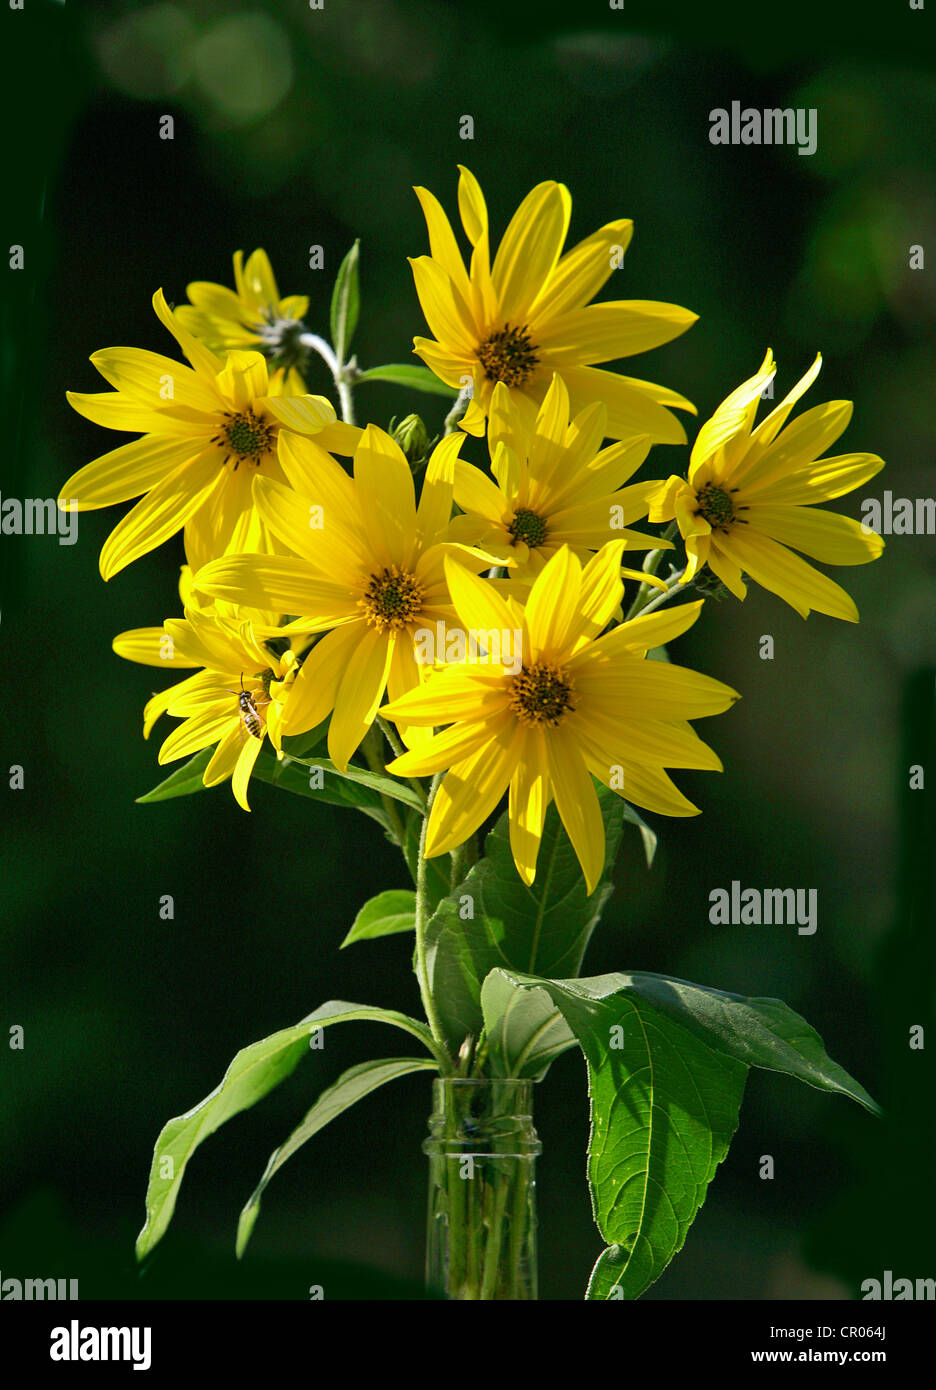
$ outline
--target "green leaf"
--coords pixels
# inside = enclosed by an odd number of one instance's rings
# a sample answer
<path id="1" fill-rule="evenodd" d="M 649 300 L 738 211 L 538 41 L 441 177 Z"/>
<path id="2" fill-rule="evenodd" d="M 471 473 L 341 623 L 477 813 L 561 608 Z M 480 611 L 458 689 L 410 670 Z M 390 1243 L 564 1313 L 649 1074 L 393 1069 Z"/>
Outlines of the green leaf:
<path id="1" fill-rule="evenodd" d="M 437 1070 L 437 1064 L 430 1060 L 403 1058 L 369 1061 L 349 1069 L 330 1087 L 324 1091 L 289 1138 L 271 1155 L 258 1185 L 241 1212 L 238 1224 L 236 1252 L 238 1258 L 242 1257 L 259 1214 L 262 1195 L 271 1178 L 297 1150 L 331 1121 L 371 1092 L 390 1081 L 416 1071 Z"/>
<path id="2" fill-rule="evenodd" d="M 458 395 L 458 390 L 445 384 L 426 367 L 413 364 L 388 364 L 361 371 L 355 379 L 355 384 L 370 380 L 385 381 L 423 392 L 453 398 Z"/>
<path id="3" fill-rule="evenodd" d="M 150 791 L 136 799 L 137 804 L 161 801 L 207 790 L 204 785 L 202 778 L 214 751 L 213 747 L 200 751 Z"/>
<path id="4" fill-rule="evenodd" d="M 477 913 L 471 917 L 461 916 L 467 908 L 457 896 L 442 899 L 426 926 L 425 941 L 426 969 L 440 1024 L 450 1050 L 454 1056 L 467 1035 L 479 1038 L 483 1023 L 481 1004 L 481 985 L 490 970 L 497 966 L 511 964 L 500 946 L 506 931 L 502 922 Z"/>
<path id="5" fill-rule="evenodd" d="M 292 761 L 301 763 L 306 769 L 321 769 L 324 774 L 332 778 L 345 780 L 370 789 L 417 810 L 422 813 L 424 803 L 413 787 L 386 774 L 377 773 L 350 763 L 343 772 L 328 757 L 300 758 L 292 757 Z"/>
<path id="6" fill-rule="evenodd" d="M 282 740 L 282 747 L 286 754 L 297 759 L 309 759 L 311 754 L 326 747 L 327 735 L 329 720 L 327 719 L 314 728 L 301 734 L 285 736 Z"/>
<path id="7" fill-rule="evenodd" d="M 330 310 L 330 327 L 333 346 L 340 366 L 345 366 L 347 355 L 357 324 L 359 315 L 359 239 L 357 239 L 341 263 L 334 285 Z"/>
<path id="8" fill-rule="evenodd" d="M 508 817 L 505 813 L 485 839 L 484 855 L 450 896 L 441 902 L 427 925 L 427 965 L 433 994 L 448 1044 L 456 1051 L 467 1034 L 478 1037 L 483 1023 L 481 988 L 486 975 L 497 966 L 557 976 L 574 975 L 612 887 L 609 874 L 623 832 L 619 797 L 602 787 L 597 787 L 606 833 L 606 862 L 604 875 L 594 893 L 588 897 L 579 863 L 553 804 L 547 812 L 533 886 L 526 886 L 517 872 L 510 849 Z"/>
<path id="9" fill-rule="evenodd" d="M 341 949 L 356 941 L 371 939 L 413 930 L 415 925 L 415 892 L 411 890 L 387 890 L 372 898 L 360 909 L 350 930 L 341 945 Z"/>
<path id="10" fill-rule="evenodd" d="M 270 751 L 263 749 L 254 766 L 253 775 L 271 784 L 317 801 L 358 810 L 374 819 L 391 835 L 392 830 L 380 793 L 411 806 L 420 804 L 415 791 L 406 783 L 350 765 L 344 774 L 327 758 L 300 759 L 287 755 L 279 761 Z M 322 786 L 314 785 L 309 781 L 311 769 L 322 769 Z"/>
<path id="11" fill-rule="evenodd" d="M 734 995 L 662 976 L 645 974 L 613 974 L 594 978 L 557 980 L 497 970 L 485 986 L 485 998 L 496 999 L 502 1016 L 506 1013 L 505 995 L 495 976 L 502 975 L 504 984 L 539 995 L 545 1021 L 545 994 L 555 1004 L 586 1054 L 592 1110 L 589 1173 L 595 1221 L 609 1246 L 594 1268 L 587 1296 L 592 1299 L 637 1298 L 662 1272 L 681 1245 L 734 1132 L 748 1066 L 782 1071 L 823 1089 L 843 1093 L 875 1112 L 877 1107 L 861 1086 L 828 1057 L 817 1033 L 781 1001 Z"/>
<path id="12" fill-rule="evenodd" d="M 501 970 L 494 969 L 486 978 L 481 988 L 481 1003 L 488 1046 L 488 1066 L 494 1076 L 525 1077 L 542 1080 L 553 1058 L 576 1044 L 576 1039 L 559 1009 L 544 989 L 518 989 Z"/>
<path id="13" fill-rule="evenodd" d="M 736 1127 L 747 1067 L 713 1050 L 639 998 L 623 994 L 592 998 L 588 991 L 595 981 L 556 981 L 505 973 L 506 983 L 550 997 L 579 1042 L 587 1061 L 592 1119 L 588 1168 L 594 1219 L 608 1246 L 593 1271 L 587 1298 L 635 1299 L 658 1277 L 681 1247 Z"/>
<path id="14" fill-rule="evenodd" d="M 826 1053 L 821 1037 L 803 1018 L 781 1000 L 768 997 L 748 997 L 653 973 L 632 973 L 595 978 L 603 990 L 606 982 L 636 994 L 716 1048 L 749 1066 L 786 1073 L 818 1089 L 844 1094 L 876 1116 L 882 1111 L 866 1090 Z"/>
<path id="15" fill-rule="evenodd" d="M 637 811 L 628 802 L 621 802 L 624 820 L 638 827 L 641 835 L 647 867 L 652 867 L 658 844 L 657 834 L 647 825 Z"/>
<path id="16" fill-rule="evenodd" d="M 155 1247 L 170 1223 L 187 1163 L 198 1146 L 230 1118 L 257 1103 L 293 1071 L 309 1046 L 309 1039 L 318 1029 L 341 1021 L 368 1020 L 391 1024 L 419 1039 L 435 1058 L 438 1054 L 432 1035 L 423 1023 L 395 1011 L 331 1000 L 298 1023 L 238 1051 L 218 1086 L 202 1101 L 182 1115 L 168 1121 L 157 1139 L 146 1197 L 146 1220 L 136 1243 L 137 1259 L 141 1259 Z"/>

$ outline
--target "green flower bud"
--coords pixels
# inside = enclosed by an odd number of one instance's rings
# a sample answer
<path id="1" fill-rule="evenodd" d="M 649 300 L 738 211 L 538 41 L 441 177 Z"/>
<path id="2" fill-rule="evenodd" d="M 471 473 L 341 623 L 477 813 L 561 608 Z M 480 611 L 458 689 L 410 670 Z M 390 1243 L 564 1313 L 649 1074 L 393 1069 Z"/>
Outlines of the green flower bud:
<path id="1" fill-rule="evenodd" d="M 396 425 L 392 420 L 390 430 L 392 437 L 402 450 L 411 466 L 415 470 L 425 463 L 430 449 L 430 441 L 425 424 L 417 414 L 409 414 Z"/>

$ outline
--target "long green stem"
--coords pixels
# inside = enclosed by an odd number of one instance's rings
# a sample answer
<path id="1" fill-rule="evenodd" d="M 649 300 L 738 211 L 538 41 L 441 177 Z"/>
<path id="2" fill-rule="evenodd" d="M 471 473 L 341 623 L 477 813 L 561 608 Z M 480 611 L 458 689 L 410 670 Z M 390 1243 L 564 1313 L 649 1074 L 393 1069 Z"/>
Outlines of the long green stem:
<path id="1" fill-rule="evenodd" d="M 445 419 L 444 424 L 444 434 L 448 435 L 454 432 L 460 420 L 465 413 L 472 398 L 473 386 L 467 386 L 462 388 Z"/>
<path id="2" fill-rule="evenodd" d="M 355 422 L 353 404 L 353 388 L 342 367 L 334 378 L 339 397 L 343 422 L 353 426 Z"/>

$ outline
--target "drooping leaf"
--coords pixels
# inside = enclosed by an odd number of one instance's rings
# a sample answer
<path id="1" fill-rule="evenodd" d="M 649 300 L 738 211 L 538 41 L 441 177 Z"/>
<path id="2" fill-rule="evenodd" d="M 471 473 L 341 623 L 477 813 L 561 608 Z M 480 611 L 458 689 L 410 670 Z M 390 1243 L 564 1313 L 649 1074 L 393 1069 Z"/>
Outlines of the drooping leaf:
<path id="1" fill-rule="evenodd" d="M 458 390 L 445 384 L 426 367 L 413 364 L 388 364 L 364 370 L 356 378 L 356 383 L 371 380 L 389 382 L 427 393 L 440 395 L 454 399 L 458 394 Z"/>
<path id="2" fill-rule="evenodd" d="M 213 747 L 200 751 L 175 770 L 166 778 L 150 791 L 136 799 L 137 804 L 157 802 L 206 790 L 202 778 L 214 751 Z"/>
<path id="3" fill-rule="evenodd" d="M 784 1071 L 821 1089 L 842 1092 L 874 1112 L 877 1107 L 861 1086 L 828 1057 L 816 1032 L 780 1000 L 747 998 L 660 976 L 615 974 L 587 979 L 556 980 L 499 970 L 485 984 L 485 998 L 497 998 L 501 1016 L 506 1012 L 503 984 L 538 995 L 546 1022 L 544 994 L 557 1006 L 586 1056 L 592 1111 L 589 1175 L 595 1221 L 609 1246 L 595 1265 L 587 1296 L 592 1299 L 636 1298 L 658 1277 L 681 1246 L 734 1133 L 748 1066 Z"/>
<path id="4" fill-rule="evenodd" d="M 156 1141 L 146 1199 L 146 1221 L 137 1239 L 136 1252 L 140 1260 L 155 1247 L 170 1223 L 187 1163 L 198 1146 L 227 1120 L 256 1104 L 295 1069 L 317 1030 L 338 1022 L 368 1020 L 392 1024 L 420 1040 L 434 1057 L 438 1055 L 432 1035 L 423 1023 L 395 1011 L 331 1000 L 295 1025 L 273 1034 L 237 1052 L 218 1086 L 202 1101 L 182 1115 L 168 1121 Z"/>
<path id="5" fill-rule="evenodd" d="M 608 984 L 638 995 L 709 1044 L 749 1066 L 786 1073 L 817 1088 L 846 1095 L 874 1115 L 880 1115 L 880 1108 L 866 1090 L 827 1054 L 821 1037 L 801 1016 L 781 1000 L 769 997 L 748 997 L 657 974 L 639 972 L 595 978 L 603 991 Z"/>
<path id="6" fill-rule="evenodd" d="M 258 1185 L 241 1212 L 238 1224 L 236 1254 L 240 1259 L 249 1240 L 259 1213 L 262 1195 L 271 1178 L 299 1148 L 335 1118 L 371 1092 L 390 1081 L 416 1071 L 438 1069 L 436 1063 L 430 1060 L 405 1058 L 374 1060 L 352 1067 L 321 1095 L 289 1138 L 271 1155 Z"/>
<path id="7" fill-rule="evenodd" d="M 330 327 L 332 342 L 339 363 L 342 367 L 347 362 L 347 354 L 358 322 L 360 298 L 359 293 L 359 238 L 353 245 L 342 261 L 334 284 L 330 309 Z"/>
<path id="8" fill-rule="evenodd" d="M 413 930 L 415 923 L 415 892 L 411 890 L 387 890 L 372 898 L 360 909 L 350 930 L 341 944 L 341 948 L 358 941 L 371 939 Z"/>

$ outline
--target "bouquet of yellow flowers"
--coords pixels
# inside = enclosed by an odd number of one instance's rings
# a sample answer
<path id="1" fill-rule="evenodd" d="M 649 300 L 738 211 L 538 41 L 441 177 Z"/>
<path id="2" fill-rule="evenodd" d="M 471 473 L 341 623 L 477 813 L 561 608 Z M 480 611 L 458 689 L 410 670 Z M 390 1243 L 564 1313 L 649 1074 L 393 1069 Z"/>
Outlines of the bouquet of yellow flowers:
<path id="1" fill-rule="evenodd" d="M 159 748 L 160 764 L 188 760 L 141 801 L 186 795 L 228 780 L 245 812 L 252 776 L 311 799 L 365 812 L 400 849 L 414 886 L 383 892 L 362 907 L 343 945 L 397 933 L 410 938 L 425 1018 L 337 1000 L 241 1051 L 207 1099 L 166 1124 L 156 1143 L 138 1256 L 151 1252 L 170 1222 L 188 1159 L 209 1133 L 276 1087 L 333 1023 L 363 1019 L 393 1025 L 422 1045 L 423 1056 L 382 1058 L 352 1068 L 327 1089 L 273 1157 L 240 1217 L 237 1247 L 243 1253 L 272 1173 L 322 1126 L 377 1087 L 416 1070 L 433 1072 L 427 1277 L 431 1291 L 455 1299 L 535 1299 L 537 1286 L 532 1088 L 563 1050 L 581 1048 L 592 1107 L 587 1169 L 595 1221 L 605 1243 L 586 1289 L 590 1300 L 638 1298 L 680 1249 L 736 1127 L 748 1067 L 777 1070 L 877 1109 L 864 1089 L 827 1056 L 818 1034 L 780 1000 L 742 996 L 652 973 L 580 976 L 583 956 L 610 892 L 624 826 L 640 831 L 649 864 L 657 836 L 642 816 L 693 816 L 699 811 L 670 777 L 673 769 L 723 770 L 693 721 L 726 712 L 740 695 L 719 679 L 671 662 L 668 647 L 700 619 L 715 591 L 743 600 L 749 580 L 799 611 L 858 621 L 849 594 L 801 556 L 833 566 L 867 563 L 881 554 L 882 539 L 855 521 L 816 505 L 854 490 L 884 466 L 873 453 L 826 454 L 849 424 L 850 402 L 833 401 L 790 416 L 819 373 L 822 359 L 759 421 L 777 369 L 771 353 L 697 431 L 684 476 L 638 477 L 655 445 L 688 443 L 679 414 L 696 410 L 678 391 L 600 367 L 673 340 L 696 321 L 687 309 L 649 300 L 593 300 L 623 261 L 633 223 L 618 218 L 564 252 L 572 201 L 564 184 L 542 182 L 523 199 L 492 256 L 486 202 L 476 179 L 462 167 L 457 199 L 469 260 L 438 200 L 418 187 L 431 252 L 410 261 L 430 336 L 414 338 L 417 363 L 361 368 L 350 351 L 361 305 L 356 242 L 335 279 L 328 339 L 308 329 L 309 299 L 281 295 L 265 252 L 234 256 L 234 288 L 196 281 L 175 310 L 157 290 L 153 308 L 187 360 L 124 347 L 92 355 L 111 392 L 68 395 L 73 407 L 95 423 L 138 436 L 83 467 L 63 486 L 60 505 L 91 509 L 138 499 L 107 538 L 99 562 L 104 580 L 183 531 L 178 615 L 114 638 L 121 657 L 184 673 L 145 705 L 144 737 L 165 714 L 178 721 Z M 414 413 L 387 427 L 356 424 L 354 393 L 373 379 L 449 398 L 437 438 Z M 306 389 L 311 354 L 328 364 L 338 405 Z"/>

